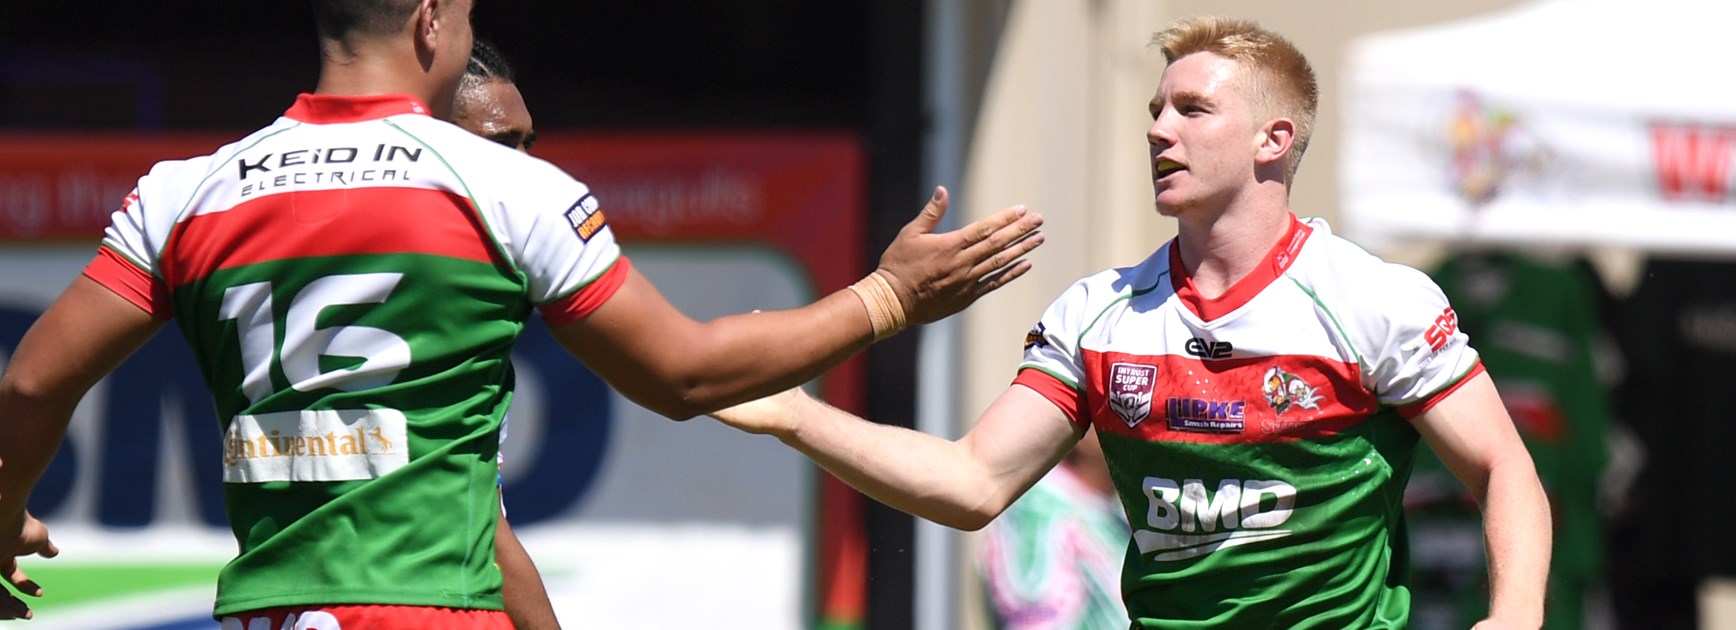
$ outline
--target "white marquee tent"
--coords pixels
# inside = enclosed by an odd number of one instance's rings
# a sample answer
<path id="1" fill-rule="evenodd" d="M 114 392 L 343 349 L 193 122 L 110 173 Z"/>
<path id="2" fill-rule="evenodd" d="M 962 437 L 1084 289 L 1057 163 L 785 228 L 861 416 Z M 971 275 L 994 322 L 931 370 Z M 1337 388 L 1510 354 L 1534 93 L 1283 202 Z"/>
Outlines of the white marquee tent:
<path id="1" fill-rule="evenodd" d="M 1345 69 L 1341 196 L 1347 235 L 1378 251 L 1421 241 L 1437 243 L 1616 247 L 1685 254 L 1736 254 L 1736 29 L 1736 3 L 1713 0 L 1544 0 L 1504 12 L 1443 25 L 1374 34 L 1352 42 Z"/>

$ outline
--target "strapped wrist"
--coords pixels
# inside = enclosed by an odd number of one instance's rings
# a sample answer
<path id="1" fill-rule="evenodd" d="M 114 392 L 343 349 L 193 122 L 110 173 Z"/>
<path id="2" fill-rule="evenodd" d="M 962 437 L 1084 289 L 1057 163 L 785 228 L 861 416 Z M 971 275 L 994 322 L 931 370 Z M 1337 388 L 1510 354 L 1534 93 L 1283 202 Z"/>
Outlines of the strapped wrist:
<path id="1" fill-rule="evenodd" d="M 876 342 L 896 334 L 908 327 L 908 317 L 900 300 L 888 281 L 877 270 L 864 278 L 848 287 L 863 303 L 867 310 Z"/>

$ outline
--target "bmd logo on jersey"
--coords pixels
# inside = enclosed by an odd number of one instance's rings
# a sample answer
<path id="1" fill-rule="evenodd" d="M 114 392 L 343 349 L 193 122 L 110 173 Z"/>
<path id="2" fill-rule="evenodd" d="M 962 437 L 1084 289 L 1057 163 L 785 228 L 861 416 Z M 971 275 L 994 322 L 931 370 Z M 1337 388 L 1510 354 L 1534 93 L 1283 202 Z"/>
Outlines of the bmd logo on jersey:
<path id="1" fill-rule="evenodd" d="M 1149 417 L 1152 409 L 1153 395 L 1158 368 L 1154 366 L 1129 363 L 1114 363 L 1111 367 L 1108 396 L 1110 409 L 1125 421 L 1128 427 L 1134 427 Z"/>
<path id="2" fill-rule="evenodd" d="M 1216 484 L 1215 491 L 1201 479 L 1177 480 L 1147 476 L 1142 485 L 1148 504 L 1144 526 L 1135 530 L 1132 537 L 1141 554 L 1154 554 L 1153 559 L 1159 561 L 1183 560 L 1211 553 L 1224 548 L 1285 538 L 1293 534 L 1291 529 L 1277 529 L 1291 517 L 1296 504 L 1297 488 L 1283 481 L 1223 479 Z"/>
<path id="3" fill-rule="evenodd" d="M 565 215 L 572 227 L 582 240 L 587 242 L 605 226 L 605 215 L 599 209 L 599 202 L 593 195 L 587 194 L 576 202 L 566 211 Z"/>

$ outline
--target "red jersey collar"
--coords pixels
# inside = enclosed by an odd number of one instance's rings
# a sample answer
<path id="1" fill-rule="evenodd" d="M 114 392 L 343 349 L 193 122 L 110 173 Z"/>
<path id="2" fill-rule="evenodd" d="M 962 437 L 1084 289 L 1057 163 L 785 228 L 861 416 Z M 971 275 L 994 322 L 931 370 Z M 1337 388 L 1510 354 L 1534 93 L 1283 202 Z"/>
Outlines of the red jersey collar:
<path id="1" fill-rule="evenodd" d="M 1291 213 L 1288 230 L 1273 246 L 1259 265 L 1222 295 L 1213 299 L 1203 298 L 1194 287 L 1191 277 L 1186 271 L 1179 252 L 1179 237 L 1171 242 L 1169 253 L 1172 287 L 1177 297 L 1194 313 L 1202 319 L 1209 321 L 1230 313 L 1245 304 L 1284 273 L 1293 263 L 1312 231 L 1311 227 L 1301 222 Z"/>
<path id="2" fill-rule="evenodd" d="M 341 96 L 307 93 L 299 95 L 293 106 L 285 113 L 285 117 L 308 123 L 329 124 L 357 122 L 380 119 L 390 116 L 404 114 L 430 115 L 428 107 L 418 98 L 405 94 L 389 94 L 358 96 Z"/>

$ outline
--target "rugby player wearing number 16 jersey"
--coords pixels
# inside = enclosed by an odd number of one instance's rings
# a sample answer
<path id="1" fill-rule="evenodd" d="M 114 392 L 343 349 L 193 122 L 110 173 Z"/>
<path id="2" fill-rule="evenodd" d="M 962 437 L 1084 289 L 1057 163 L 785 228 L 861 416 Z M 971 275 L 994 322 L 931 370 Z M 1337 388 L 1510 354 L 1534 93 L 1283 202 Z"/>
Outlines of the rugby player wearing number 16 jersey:
<path id="1" fill-rule="evenodd" d="M 957 442 L 850 417 L 794 391 L 713 414 L 740 429 L 776 435 L 856 487 L 890 505 L 956 528 L 981 528 L 1039 479 L 1090 426 L 1096 429 L 1132 530 L 1125 557 L 1121 592 L 1135 628 L 1404 628 L 1410 611 L 1401 499 L 1419 436 L 1465 482 L 1482 505 L 1492 577 L 1492 608 L 1480 628 L 1536 628 L 1541 624 L 1551 516 L 1530 458 L 1439 288 L 1417 270 L 1383 262 L 1331 233 L 1324 221 L 1296 219 L 1288 207 L 1288 189 L 1312 127 L 1317 87 L 1305 57 L 1283 38 L 1246 21 L 1202 18 L 1181 22 L 1156 37 L 1168 63 L 1149 107 L 1154 121 L 1147 133 L 1158 212 L 1178 220 L 1178 237 L 1135 266 L 1097 273 L 1066 289 L 1027 337 L 1025 359 L 1014 382 Z"/>
<path id="2" fill-rule="evenodd" d="M 157 164 L 115 214 L 96 258 L 25 334 L 0 381 L 0 573 L 21 594 L 40 593 L 17 566 L 16 556 L 54 553 L 44 526 L 25 512 L 26 499 L 58 446 L 81 395 L 173 318 L 192 345 L 222 421 L 226 507 L 240 550 L 219 576 L 215 613 L 227 627 L 408 628 L 507 627 L 493 545 L 500 507 L 496 486 L 499 425 L 511 399 L 509 354 L 528 317 L 539 310 L 559 342 L 630 400 L 676 419 L 794 387 L 909 324 L 948 316 L 1030 269 L 1021 257 L 1041 243 L 1040 217 L 1016 207 L 951 233 L 932 233 L 948 202 L 944 190 L 894 240 L 868 278 L 803 308 L 694 321 L 677 311 L 630 265 L 603 219 L 605 209 L 584 185 L 545 162 L 443 122 L 471 53 L 470 0 L 313 0 L 322 56 L 319 84 L 274 123 L 210 155 Z M 0 600 L 0 618 L 29 615 L 22 602 L 10 593 Z"/>

